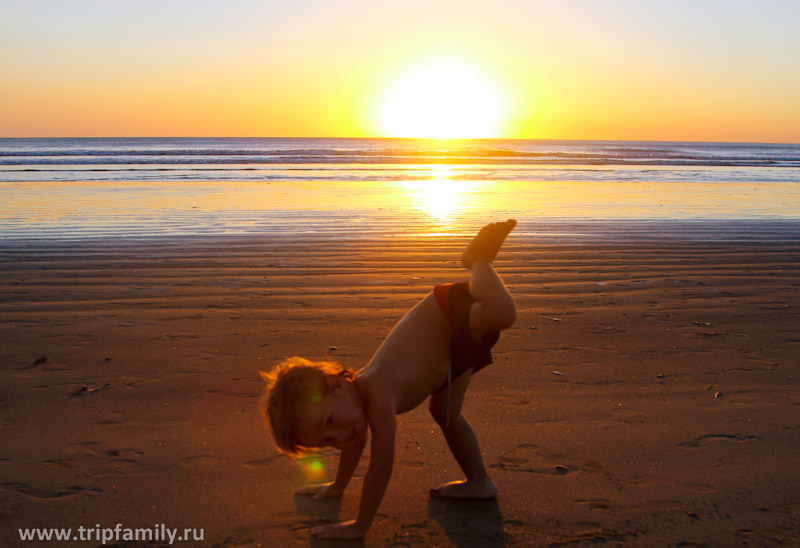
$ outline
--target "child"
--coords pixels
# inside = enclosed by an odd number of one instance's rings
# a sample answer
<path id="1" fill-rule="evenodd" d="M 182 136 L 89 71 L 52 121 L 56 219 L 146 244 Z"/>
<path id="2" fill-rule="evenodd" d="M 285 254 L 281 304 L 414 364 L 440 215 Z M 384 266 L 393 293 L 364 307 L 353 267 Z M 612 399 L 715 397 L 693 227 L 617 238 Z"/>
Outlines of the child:
<path id="1" fill-rule="evenodd" d="M 321 498 L 341 495 L 355 470 L 365 447 L 368 429 L 371 433 L 371 458 L 365 478 L 357 520 L 315 527 L 311 533 L 321 538 L 362 538 L 370 527 L 386 490 L 393 468 L 397 415 L 414 409 L 430 396 L 429 411 L 441 428 L 452 453 L 466 477 L 464 481 L 451 482 L 431 490 L 431 496 L 474 499 L 494 498 L 498 488 L 488 476 L 473 429 L 460 413 L 465 393 L 474 372 L 492 363 L 491 350 L 501 330 L 512 326 L 516 316 L 515 303 L 491 264 L 516 220 L 486 225 L 462 253 L 462 265 L 471 271 L 470 283 L 438 285 L 397 323 L 366 366 L 357 374 L 331 362 L 312 363 L 301 358 L 290 358 L 270 373 L 261 373 L 269 384 L 266 415 L 278 449 L 293 455 L 305 449 L 331 446 L 342 450 L 334 482 L 300 489 L 297 493 Z"/>

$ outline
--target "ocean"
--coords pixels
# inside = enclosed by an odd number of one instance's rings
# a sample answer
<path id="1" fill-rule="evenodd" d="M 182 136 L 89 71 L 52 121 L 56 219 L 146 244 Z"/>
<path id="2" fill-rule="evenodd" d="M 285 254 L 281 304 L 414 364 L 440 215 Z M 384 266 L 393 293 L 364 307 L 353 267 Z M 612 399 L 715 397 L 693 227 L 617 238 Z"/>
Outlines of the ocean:
<path id="1" fill-rule="evenodd" d="M 265 138 L 45 138 L 39 139 L 0 139 L 0 237 L 4 239 L 114 238 L 273 233 L 279 229 L 288 235 L 372 232 L 378 225 L 382 230 L 444 232 L 478 224 L 485 218 L 515 216 L 522 221 L 707 220 L 800 220 L 800 144 L 785 144 L 604 141 L 495 140 L 436 141 L 397 139 Z"/>
<path id="2" fill-rule="evenodd" d="M 615 182 L 624 181 L 659 182 L 800 182 L 800 145 L 782 144 L 598 141 L 482 140 L 446 142 L 394 139 L 149 138 L 54 139 L 0 139 L 0 181 L 140 181 L 144 180 L 259 181 L 321 180 L 332 181 L 376 181 L 423 180 L 437 177 L 428 168 L 432 165 L 453 165 L 451 180 L 559 181 Z"/>

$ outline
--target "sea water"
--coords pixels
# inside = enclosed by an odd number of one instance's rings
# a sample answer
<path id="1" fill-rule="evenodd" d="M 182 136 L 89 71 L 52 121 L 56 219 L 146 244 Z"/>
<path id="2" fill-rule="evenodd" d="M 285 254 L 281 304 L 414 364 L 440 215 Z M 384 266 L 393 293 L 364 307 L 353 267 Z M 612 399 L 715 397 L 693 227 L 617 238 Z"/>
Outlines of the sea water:
<path id="1" fill-rule="evenodd" d="M 390 139 L 204 138 L 62 138 L 54 139 L 0 139 L 0 239 L 130 237 L 271 233 L 314 234 L 393 232 L 415 227 L 428 232 L 445 231 L 511 215 L 521 221 L 708 220 L 765 220 L 800 221 L 800 144 L 777 144 L 603 141 L 494 140 L 441 141 Z"/>

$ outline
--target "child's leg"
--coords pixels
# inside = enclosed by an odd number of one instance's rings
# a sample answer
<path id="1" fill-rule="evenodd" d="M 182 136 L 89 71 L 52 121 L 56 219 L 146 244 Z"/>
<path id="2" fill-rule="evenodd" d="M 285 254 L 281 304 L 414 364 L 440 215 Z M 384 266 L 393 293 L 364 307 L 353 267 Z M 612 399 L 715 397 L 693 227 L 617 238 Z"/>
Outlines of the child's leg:
<path id="1" fill-rule="evenodd" d="M 483 333 L 496 331 L 510 327 L 514 323 L 516 315 L 515 305 L 511 296 L 491 264 L 509 233 L 517 223 L 513 220 L 499 223 L 493 223 L 484 227 L 467 247 L 462 256 L 462 264 L 471 271 L 470 292 L 475 301 L 470 312 L 470 328 L 478 339 Z"/>
<path id="2" fill-rule="evenodd" d="M 504 222 L 491 223 L 483 227 L 466 248 L 462 254 L 462 264 L 466 269 L 470 270 L 474 261 L 481 260 L 492 262 L 497 254 L 509 232 L 517 225 L 516 220 L 510 219 Z"/>
<path id="3" fill-rule="evenodd" d="M 472 369 L 458 376 L 449 388 L 431 396 L 429 407 L 431 414 L 441 428 L 450 450 L 467 479 L 463 481 L 455 481 L 431 490 L 431 496 L 479 499 L 497 496 L 497 487 L 486 472 L 477 438 L 469 423 L 461 414 L 461 407 L 472 376 Z M 517 223 L 511 219 L 503 223 L 495 223 L 485 226 L 470 243 L 462 256 L 462 264 L 471 271 L 469 291 L 475 301 L 469 311 L 469 325 L 473 337 L 480 341 L 484 334 L 510 327 L 516 317 L 514 301 L 491 263 L 508 235 Z"/>
<path id="4" fill-rule="evenodd" d="M 486 472 L 476 436 L 471 426 L 460 413 L 465 393 L 473 373 L 468 371 L 454 379 L 450 388 L 450 397 L 447 396 L 447 389 L 432 395 L 429 402 L 429 410 L 441 428 L 452 453 L 467 479 L 463 481 L 454 481 L 431 490 L 430 495 L 440 497 L 478 499 L 493 498 L 497 493 L 497 488 Z"/>
<path id="5" fill-rule="evenodd" d="M 470 285 L 470 294 L 475 301 L 470 310 L 469 324 L 474 337 L 479 340 L 483 333 L 498 331 L 510 327 L 516 319 L 516 308 L 512 297 L 491 264 L 486 261 L 475 261 L 472 267 Z"/>
<path id="6" fill-rule="evenodd" d="M 450 387 L 431 396 L 428 409 L 441 428 L 451 451 L 466 477 L 464 481 L 451 482 L 430 491 L 433 496 L 456 498 L 491 498 L 497 495 L 497 487 L 487 474 L 475 433 L 469 423 L 461 414 L 464 396 L 472 376 L 470 369 L 454 379 Z M 462 257 L 463 266 L 471 270 L 470 293 L 474 301 L 470 309 L 469 324 L 473 337 L 480 341 L 484 333 L 496 331 L 510 327 L 515 319 L 516 309 L 512 298 L 491 264 L 507 235 L 516 224 L 512 219 L 504 223 L 495 223 L 485 226 L 468 246 Z"/>

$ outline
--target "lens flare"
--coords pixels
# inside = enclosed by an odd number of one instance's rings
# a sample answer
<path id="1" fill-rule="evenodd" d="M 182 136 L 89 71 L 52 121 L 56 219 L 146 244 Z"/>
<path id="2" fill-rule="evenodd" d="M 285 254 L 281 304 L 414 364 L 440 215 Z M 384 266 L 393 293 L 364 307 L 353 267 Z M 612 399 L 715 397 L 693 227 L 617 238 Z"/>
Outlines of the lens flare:
<path id="1" fill-rule="evenodd" d="M 307 456 L 300 459 L 300 467 L 304 475 L 310 480 L 316 480 L 323 479 L 326 475 L 325 465 L 319 457 L 315 456 Z"/>

